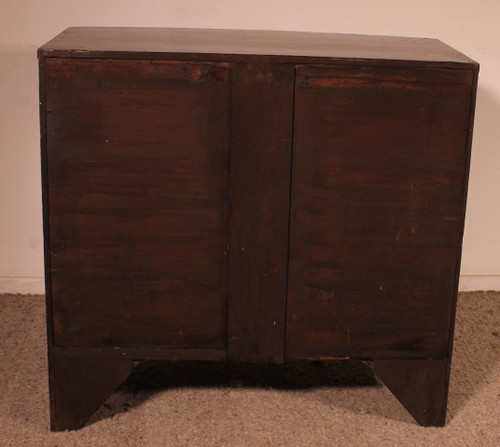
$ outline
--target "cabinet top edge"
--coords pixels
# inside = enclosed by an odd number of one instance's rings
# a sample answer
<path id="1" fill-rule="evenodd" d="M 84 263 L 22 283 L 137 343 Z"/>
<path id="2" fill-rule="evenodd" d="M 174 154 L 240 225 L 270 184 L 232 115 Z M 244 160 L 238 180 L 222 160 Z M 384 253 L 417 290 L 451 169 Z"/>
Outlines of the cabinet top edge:
<path id="1" fill-rule="evenodd" d="M 172 28 L 87 27 L 70 27 L 38 49 L 38 57 L 119 57 L 140 57 L 140 52 L 152 57 L 172 54 L 199 55 L 300 57 L 330 59 L 376 60 L 458 64 L 472 65 L 477 68 L 478 64 L 467 56 L 437 39 L 347 34 L 312 33 L 308 32 Z"/>

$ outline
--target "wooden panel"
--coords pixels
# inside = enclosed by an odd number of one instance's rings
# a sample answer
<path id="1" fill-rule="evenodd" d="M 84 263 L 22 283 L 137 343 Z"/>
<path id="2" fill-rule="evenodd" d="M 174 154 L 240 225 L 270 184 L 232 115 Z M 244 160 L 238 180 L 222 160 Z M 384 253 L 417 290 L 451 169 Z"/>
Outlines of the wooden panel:
<path id="1" fill-rule="evenodd" d="M 49 380 L 50 388 L 51 414 L 51 431 L 75 430 L 82 426 L 92 415 L 121 384 L 132 372 L 133 364 L 131 359 L 115 356 L 110 356 L 97 352 L 83 352 L 72 349 L 55 349 L 52 354 L 53 369 L 51 371 Z"/>
<path id="2" fill-rule="evenodd" d="M 384 351 L 447 356 L 451 321 L 456 287 L 455 274 L 459 260 L 463 223 L 463 211 L 468 153 L 467 142 L 472 78 L 472 71 L 421 69 L 417 70 L 362 68 L 329 69 L 306 67 L 297 67 L 294 128 L 287 331 L 287 357 L 367 356 L 384 357 Z"/>
<path id="3" fill-rule="evenodd" d="M 228 329 L 228 357 L 235 361 L 266 362 L 283 362 L 285 332 L 289 203 L 294 76 L 294 66 L 260 62 L 240 64 L 234 72 L 233 91 L 231 186 L 230 295 Z"/>
<path id="4" fill-rule="evenodd" d="M 373 369 L 377 375 L 421 426 L 444 426 L 446 419 L 446 407 L 447 403 L 450 368 L 449 359 L 411 359 L 407 360 L 397 359 L 389 360 L 374 360 Z"/>
<path id="5" fill-rule="evenodd" d="M 54 347 L 54 353 L 62 352 L 65 353 L 70 352 L 75 355 L 88 356 L 94 355 L 109 358 L 129 359 L 134 361 L 139 360 L 151 360 L 194 361 L 225 361 L 227 358 L 227 353 L 225 349 L 200 349 L 160 347 L 149 345 L 145 345 L 136 347 Z"/>
<path id="6" fill-rule="evenodd" d="M 436 39 L 387 36 L 378 36 L 326 33 L 317 33 L 278 31 L 202 29 L 148 28 L 73 27 L 66 30 L 41 48 L 41 52 L 47 56 L 88 57 L 104 56 L 123 57 L 158 57 L 160 53 L 181 54 L 185 57 L 204 57 L 208 54 L 225 58 L 229 55 L 267 55 L 363 59 L 375 59 L 407 64 L 415 62 L 436 62 L 454 64 L 475 64 L 470 58 Z"/>
<path id="7" fill-rule="evenodd" d="M 179 348 L 224 348 L 226 344 L 227 297 L 226 282 L 229 205 L 229 164 L 230 66 L 225 64 L 136 61 L 48 59 L 46 77 L 47 99 L 48 215 L 50 231 L 50 256 L 55 344 L 61 346 L 101 346 L 149 344 Z"/>

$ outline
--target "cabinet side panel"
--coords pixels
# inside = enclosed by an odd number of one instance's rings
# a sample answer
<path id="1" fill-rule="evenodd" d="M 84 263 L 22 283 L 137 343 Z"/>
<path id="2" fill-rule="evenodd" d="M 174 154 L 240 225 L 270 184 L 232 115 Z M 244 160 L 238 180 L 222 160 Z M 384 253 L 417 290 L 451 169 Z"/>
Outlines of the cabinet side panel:
<path id="1" fill-rule="evenodd" d="M 226 282 L 229 205 L 228 201 L 229 159 L 230 66 L 226 64 L 117 60 L 47 59 L 47 130 L 48 185 L 51 251 L 50 256 L 55 344 L 59 346 L 128 346 L 145 344 L 181 348 L 224 348 L 226 344 Z"/>
<path id="2" fill-rule="evenodd" d="M 294 66 L 290 64 L 271 63 L 253 59 L 238 64 L 233 73 L 232 153 L 231 158 L 231 228 L 230 251 L 230 290 L 228 332 L 228 355 L 231 360 L 255 362 L 282 362 L 284 353 L 286 301 L 289 206 L 294 76 Z"/>
<path id="3" fill-rule="evenodd" d="M 473 70 L 419 69 L 392 69 L 357 67 L 337 69 L 297 66 L 294 133 L 287 336 L 287 356 L 294 358 L 346 356 L 358 357 L 421 356 L 445 357 L 448 352 L 453 303 L 457 292 L 455 274 L 459 261 L 463 224 L 463 200 L 466 188 L 466 170 L 468 162 L 467 138 Z"/>
<path id="4" fill-rule="evenodd" d="M 43 222 L 44 248 L 45 295 L 46 305 L 47 343 L 49 385 L 49 398 L 51 425 L 53 426 L 55 422 L 55 404 L 54 349 L 53 324 L 51 281 L 50 254 L 49 208 L 48 193 L 48 177 L 47 168 L 48 164 L 47 155 L 47 113 L 46 90 L 46 58 L 40 55 L 39 60 L 39 109 L 40 131 L 41 176 L 42 186 Z"/>

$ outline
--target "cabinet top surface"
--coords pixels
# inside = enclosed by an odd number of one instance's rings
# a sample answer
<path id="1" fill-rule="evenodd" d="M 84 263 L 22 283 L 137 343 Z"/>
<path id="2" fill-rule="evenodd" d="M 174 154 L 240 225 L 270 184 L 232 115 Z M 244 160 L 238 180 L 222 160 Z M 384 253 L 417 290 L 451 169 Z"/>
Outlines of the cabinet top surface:
<path id="1" fill-rule="evenodd" d="M 39 49 L 39 55 L 59 57 L 127 57 L 138 53 L 159 54 L 206 54 L 288 56 L 342 59 L 365 59 L 470 64 L 476 64 L 473 60 L 437 39 L 363 35 L 276 31 L 232 30 L 201 29 L 85 27 L 71 27 L 64 31 Z"/>

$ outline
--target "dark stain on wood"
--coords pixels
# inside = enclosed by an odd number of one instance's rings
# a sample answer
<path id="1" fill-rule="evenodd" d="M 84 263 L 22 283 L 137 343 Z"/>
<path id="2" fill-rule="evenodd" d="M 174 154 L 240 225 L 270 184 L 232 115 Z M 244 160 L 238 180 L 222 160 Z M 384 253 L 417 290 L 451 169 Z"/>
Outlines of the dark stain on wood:
<path id="1" fill-rule="evenodd" d="M 235 361 L 284 362 L 284 346 L 288 236 L 289 186 L 290 177 L 294 69 L 290 66 L 280 64 L 254 63 L 237 66 L 233 79 L 231 190 L 230 287 L 228 334 L 228 358 Z"/>
<path id="2" fill-rule="evenodd" d="M 129 373 L 135 359 L 217 360 L 278 363 L 294 359 L 358 358 L 375 360 L 374 370 L 422 425 L 443 425 L 445 416 L 478 72 L 478 65 L 463 54 L 434 39 L 250 31 L 101 28 L 70 28 L 40 49 L 40 114 L 51 422 L 52 430 L 77 429 Z"/>

